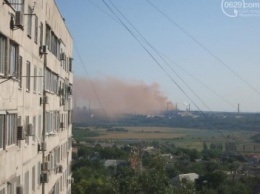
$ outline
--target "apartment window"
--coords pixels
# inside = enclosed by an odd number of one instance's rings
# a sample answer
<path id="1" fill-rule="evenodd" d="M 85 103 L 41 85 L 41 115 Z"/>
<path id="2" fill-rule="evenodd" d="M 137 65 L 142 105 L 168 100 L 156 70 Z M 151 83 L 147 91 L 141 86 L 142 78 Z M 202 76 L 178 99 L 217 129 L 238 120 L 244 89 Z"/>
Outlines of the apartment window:
<path id="1" fill-rule="evenodd" d="M 14 184 L 13 183 L 9 183 L 8 181 L 7 186 L 7 194 L 13 194 L 14 192 Z"/>
<path id="2" fill-rule="evenodd" d="M 69 58 L 69 71 L 72 72 L 72 63 L 73 59 L 71 58 Z"/>
<path id="3" fill-rule="evenodd" d="M 41 115 L 39 115 L 38 120 L 38 125 L 37 136 L 40 141 L 41 138 L 41 127 L 42 129 L 41 122 Z"/>
<path id="4" fill-rule="evenodd" d="M 17 119 L 17 126 L 22 126 L 22 120 L 21 116 L 18 116 Z M 16 141 L 18 147 L 21 147 L 21 141 Z"/>
<path id="5" fill-rule="evenodd" d="M 22 11 L 23 13 L 24 9 L 23 3 L 21 3 L 21 0 L 8 0 L 13 8 L 17 11 Z"/>
<path id="6" fill-rule="evenodd" d="M 42 163 L 38 162 L 38 165 L 37 170 L 38 172 L 37 181 L 39 187 L 41 183 L 41 178 L 40 180 L 41 176 L 41 164 Z"/>
<path id="7" fill-rule="evenodd" d="M 25 128 L 27 131 L 29 124 L 29 116 L 26 116 L 25 119 Z M 27 134 L 25 142 L 28 144 L 29 144 L 29 137 Z"/>
<path id="8" fill-rule="evenodd" d="M 18 47 L 15 43 L 11 42 L 10 43 L 10 62 L 9 71 L 9 75 L 17 77 L 16 76 L 18 75 L 15 75 L 16 71 L 18 52 Z"/>
<path id="9" fill-rule="evenodd" d="M 0 115 L 0 150 L 3 149 L 4 135 L 4 123 L 5 115 Z"/>
<path id="10" fill-rule="evenodd" d="M 34 66 L 34 71 L 33 84 L 33 91 L 36 92 L 37 90 L 37 68 L 38 67 Z"/>
<path id="11" fill-rule="evenodd" d="M 5 37 L 0 34 L 0 75 L 4 75 L 6 71 L 6 67 L 5 63 L 6 59 L 6 53 L 7 43 L 7 39 Z"/>
<path id="12" fill-rule="evenodd" d="M 38 41 L 38 18 L 35 14 L 35 23 L 34 36 L 34 40 L 37 45 Z"/>
<path id="13" fill-rule="evenodd" d="M 29 194 L 30 193 L 29 184 L 29 172 L 28 170 L 25 174 L 24 181 L 24 193 Z"/>
<path id="14" fill-rule="evenodd" d="M 0 194 L 7 194 L 5 192 L 5 188 L 1 189 L 0 190 Z"/>
<path id="15" fill-rule="evenodd" d="M 55 51 L 57 48 L 56 47 L 55 40 L 55 36 L 53 32 L 51 32 L 51 51 L 55 56 Z"/>
<path id="16" fill-rule="evenodd" d="M 32 15 L 33 11 L 31 7 L 29 5 L 28 8 L 28 16 L 27 14 L 28 18 L 27 29 L 27 33 L 28 37 L 31 37 L 32 33 Z"/>
<path id="17" fill-rule="evenodd" d="M 58 38 L 57 41 L 57 56 L 56 56 L 60 61 L 60 44 L 61 42 Z"/>
<path id="18" fill-rule="evenodd" d="M 63 188 L 62 183 L 62 178 L 61 176 L 59 181 L 60 183 L 60 191 L 62 191 L 62 186 Z"/>
<path id="19" fill-rule="evenodd" d="M 46 37 L 44 38 L 46 38 L 45 42 L 46 40 L 46 46 L 47 44 L 49 51 L 51 48 L 51 42 L 50 37 L 51 33 L 51 29 L 47 24 L 46 27 Z"/>
<path id="20" fill-rule="evenodd" d="M 50 156 L 50 169 L 53 170 L 54 170 L 54 156 L 53 152 Z"/>
<path id="21" fill-rule="evenodd" d="M 62 66 L 65 71 L 66 67 L 67 56 L 65 54 L 65 57 L 63 61 L 63 66 Z"/>
<path id="22" fill-rule="evenodd" d="M 35 141 L 36 131 L 37 130 L 36 127 L 37 129 L 36 122 L 36 116 L 34 116 L 33 119 L 33 135 L 34 133 L 33 137 L 33 141 Z"/>
<path id="23" fill-rule="evenodd" d="M 44 45 L 43 44 L 43 24 L 41 21 L 40 26 L 40 46 Z"/>
<path id="24" fill-rule="evenodd" d="M 22 64 L 23 58 L 20 56 L 19 55 L 17 70 L 17 76 L 18 84 L 19 88 L 22 88 Z"/>
<path id="25" fill-rule="evenodd" d="M 41 77 L 42 75 L 42 70 L 40 67 L 38 71 L 39 71 L 38 77 L 39 75 L 38 80 L 38 93 L 41 94 L 42 90 L 42 83 L 43 77 Z"/>
<path id="26" fill-rule="evenodd" d="M 36 178 L 35 172 L 36 174 L 35 169 L 35 165 L 32 169 L 32 190 L 35 191 L 35 185 L 36 183 L 35 184 Z"/>
<path id="27" fill-rule="evenodd" d="M 26 66 L 26 90 L 29 91 L 30 91 L 30 70 L 31 72 L 30 67 L 31 66 L 29 61 L 27 61 Z"/>
<path id="28" fill-rule="evenodd" d="M 51 51 L 58 59 L 59 54 L 60 56 L 59 52 L 60 48 L 60 43 L 58 38 L 52 31 L 51 33 Z"/>
<path id="29" fill-rule="evenodd" d="M 16 143 L 16 130 L 17 126 L 16 125 L 17 115 L 15 114 L 7 114 L 6 117 L 6 127 L 7 141 L 7 145 L 11 145 Z"/>
<path id="30" fill-rule="evenodd" d="M 55 194 L 59 194 L 59 189 L 60 185 L 59 187 L 59 181 L 57 181 L 55 185 Z"/>
<path id="31" fill-rule="evenodd" d="M 45 74 L 45 84 L 46 90 L 51 91 L 49 92 L 57 93 L 58 87 L 57 89 L 58 83 L 58 76 L 52 72 L 48 69 L 46 69 Z"/>
<path id="32" fill-rule="evenodd" d="M 72 124 L 71 123 L 72 118 L 72 114 L 71 111 L 68 111 L 68 125 Z"/>
<path id="33" fill-rule="evenodd" d="M 51 113 L 49 112 L 45 112 L 45 123 L 46 129 L 45 133 L 49 133 L 51 130 Z"/>

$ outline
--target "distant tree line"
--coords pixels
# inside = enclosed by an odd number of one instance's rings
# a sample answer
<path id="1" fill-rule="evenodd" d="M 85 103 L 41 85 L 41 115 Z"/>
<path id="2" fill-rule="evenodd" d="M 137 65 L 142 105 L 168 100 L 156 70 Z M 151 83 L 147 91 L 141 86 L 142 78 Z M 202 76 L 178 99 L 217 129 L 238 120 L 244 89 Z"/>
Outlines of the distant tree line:
<path id="1" fill-rule="evenodd" d="M 148 117 L 145 115 L 131 115 L 120 118 L 115 121 L 108 120 L 104 119 L 89 121 L 85 123 L 75 123 L 75 126 L 84 126 L 82 127 L 91 126 L 95 126 L 99 127 L 108 128 L 114 126 L 152 126 L 163 127 L 196 128 L 202 129 L 233 130 L 260 130 L 260 123 L 259 114 L 240 114 L 239 118 L 236 114 L 232 114 L 224 113 L 223 114 L 211 113 L 212 114 L 206 113 L 202 114 L 195 112 L 198 117 L 182 116 L 176 115 L 166 116 L 160 116 Z"/>

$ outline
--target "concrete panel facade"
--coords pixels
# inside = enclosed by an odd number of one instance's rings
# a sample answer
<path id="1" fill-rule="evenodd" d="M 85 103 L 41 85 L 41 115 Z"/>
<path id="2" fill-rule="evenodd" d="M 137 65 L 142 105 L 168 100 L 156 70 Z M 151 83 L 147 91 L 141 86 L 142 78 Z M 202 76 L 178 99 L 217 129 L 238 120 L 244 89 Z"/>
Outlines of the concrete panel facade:
<path id="1" fill-rule="evenodd" d="M 73 40 L 66 26 L 63 18 L 54 0 L 35 1 L 25 0 L 0 0 L 0 193 L 47 194 L 71 194 L 71 183 L 73 180 L 71 176 L 71 137 L 72 125 L 71 121 L 72 103 L 72 95 L 71 87 L 73 83 L 72 64 Z"/>

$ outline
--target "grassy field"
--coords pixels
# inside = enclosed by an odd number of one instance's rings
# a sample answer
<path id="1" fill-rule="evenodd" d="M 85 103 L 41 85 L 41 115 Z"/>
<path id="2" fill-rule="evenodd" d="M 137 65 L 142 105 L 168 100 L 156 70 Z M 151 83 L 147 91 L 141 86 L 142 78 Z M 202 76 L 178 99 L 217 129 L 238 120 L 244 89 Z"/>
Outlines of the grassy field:
<path id="1" fill-rule="evenodd" d="M 239 151 L 248 152 L 256 151 L 260 153 L 260 144 L 253 143 L 250 137 L 257 132 L 239 131 L 214 130 L 196 129 L 177 128 L 161 127 L 121 127 L 127 131 L 109 131 L 105 128 L 98 128 L 90 127 L 91 132 L 96 134 L 91 136 L 85 135 L 84 136 L 85 139 L 90 139 L 100 141 L 113 141 L 130 140 L 149 141 L 154 140 L 162 142 L 167 142 L 175 144 L 176 146 L 188 148 L 194 148 L 200 150 L 203 148 L 203 143 L 205 142 L 209 145 L 212 143 L 236 142 L 237 147 Z M 81 133 L 81 138 L 83 135 Z"/>

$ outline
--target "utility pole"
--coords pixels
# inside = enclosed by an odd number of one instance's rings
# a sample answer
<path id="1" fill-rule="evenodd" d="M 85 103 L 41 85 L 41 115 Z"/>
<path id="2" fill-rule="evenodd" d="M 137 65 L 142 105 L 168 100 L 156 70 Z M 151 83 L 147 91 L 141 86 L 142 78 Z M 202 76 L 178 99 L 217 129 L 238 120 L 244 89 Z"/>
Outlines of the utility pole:
<path id="1" fill-rule="evenodd" d="M 43 55 L 44 59 L 43 64 L 43 86 L 42 90 L 43 94 L 42 98 L 43 100 L 42 99 L 43 104 L 42 102 L 43 108 L 43 120 L 42 127 L 43 125 L 42 134 L 42 141 L 41 146 L 47 145 L 46 144 L 46 127 L 45 123 L 46 117 L 45 119 L 46 115 L 46 101 L 47 97 L 45 87 L 45 73 L 47 65 L 47 53 L 44 53 Z M 42 163 L 46 162 L 45 161 L 45 148 L 40 149 L 42 150 Z M 42 183 L 42 194 L 45 194 L 45 184 L 43 180 Z M 43 173 L 42 171 L 42 175 L 43 177 Z"/>

